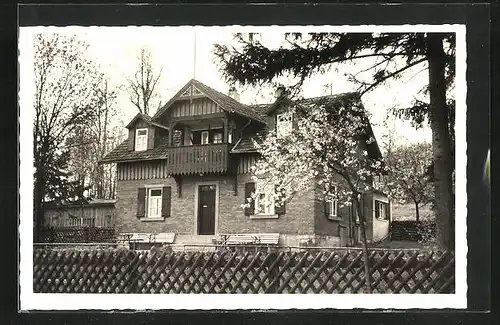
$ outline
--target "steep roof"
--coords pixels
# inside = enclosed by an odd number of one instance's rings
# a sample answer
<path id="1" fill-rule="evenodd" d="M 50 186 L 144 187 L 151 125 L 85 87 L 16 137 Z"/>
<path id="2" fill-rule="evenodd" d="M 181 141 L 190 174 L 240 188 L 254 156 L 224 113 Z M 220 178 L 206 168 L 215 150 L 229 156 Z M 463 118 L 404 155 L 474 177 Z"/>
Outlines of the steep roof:
<path id="1" fill-rule="evenodd" d="M 255 111 L 248 106 L 237 101 L 233 98 L 214 89 L 194 79 L 192 79 L 182 88 L 153 116 L 153 120 L 154 120 L 161 116 L 180 96 L 191 85 L 197 88 L 201 92 L 220 106 L 222 110 L 223 110 L 229 113 L 235 113 L 257 121 L 265 124 L 265 120 Z"/>
<path id="2" fill-rule="evenodd" d="M 148 125 L 152 125 L 160 128 L 167 129 L 168 129 L 168 127 L 158 123 L 153 122 L 151 117 L 145 114 L 139 113 L 129 122 L 129 124 L 125 127 L 128 129 L 129 129 L 135 125 L 135 124 L 138 120 L 142 120 L 148 124 Z"/>
<path id="3" fill-rule="evenodd" d="M 231 150 L 231 153 L 253 153 L 258 151 L 254 144 L 254 141 L 261 143 L 265 140 L 266 130 L 262 129 L 257 131 L 254 133 L 246 133 L 242 135 L 242 136 L 233 147 Z"/>
<path id="4" fill-rule="evenodd" d="M 123 142 L 115 148 L 99 162 L 101 163 L 112 163 L 116 162 L 137 161 L 143 161 L 165 159 L 167 158 L 168 139 L 167 137 L 162 137 L 164 138 L 160 138 L 159 142 L 153 149 L 149 149 L 144 151 L 130 151 L 128 148 L 128 139 Z"/>
<path id="5" fill-rule="evenodd" d="M 313 106 L 321 104 L 326 105 L 327 109 L 334 110 L 337 104 L 340 104 L 344 101 L 352 99 L 357 100 L 362 108 L 362 104 L 358 93 L 352 92 L 340 94 L 300 99 L 295 101 L 285 97 L 277 99 L 273 104 L 263 104 L 251 106 L 254 110 L 263 116 L 270 115 L 281 105 L 286 104 L 291 105 L 298 104 L 303 109 L 307 111 Z M 254 141 L 262 142 L 265 136 L 265 130 L 260 130 L 253 133 L 249 133 L 243 134 L 240 140 L 235 145 L 231 151 L 233 153 L 243 153 L 258 152 L 254 145 Z M 371 157 L 375 159 L 382 157 L 380 150 L 376 141 L 367 145 L 366 149 Z M 375 138 L 371 124 L 372 123 L 367 123 L 366 130 L 366 135 Z M 360 113 L 365 115 L 365 111 L 363 109 Z"/>

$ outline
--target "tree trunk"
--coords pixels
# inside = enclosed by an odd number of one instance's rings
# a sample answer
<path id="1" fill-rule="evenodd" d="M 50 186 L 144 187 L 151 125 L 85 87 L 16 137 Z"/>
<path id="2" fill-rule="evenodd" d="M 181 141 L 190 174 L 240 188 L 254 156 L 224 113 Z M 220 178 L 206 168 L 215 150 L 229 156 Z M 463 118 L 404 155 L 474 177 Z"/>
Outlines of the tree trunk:
<path id="1" fill-rule="evenodd" d="M 454 198 L 452 188 L 452 172 L 453 164 L 449 134 L 449 116 L 446 101 L 445 68 L 445 59 L 443 47 L 443 40 L 441 34 L 429 33 L 427 37 L 427 53 L 429 65 L 429 80 L 430 102 L 429 118 L 432 131 L 435 194 L 437 215 L 436 218 L 436 235 L 440 246 L 445 249 L 454 250 L 454 231 L 453 227 L 454 211 L 453 202 Z"/>
<path id="2" fill-rule="evenodd" d="M 355 195 L 355 201 L 358 214 L 360 221 L 361 238 L 362 242 L 362 248 L 364 257 L 365 279 L 366 288 L 368 293 L 372 293 L 371 282 L 371 273 L 369 261 L 369 254 L 366 234 L 365 223 L 365 218 L 364 213 L 358 198 L 358 195 Z"/>
<path id="3" fill-rule="evenodd" d="M 33 239 L 34 242 L 38 242 L 41 240 L 41 236 L 43 228 L 44 218 L 44 209 L 43 204 L 44 192 L 44 186 L 45 180 L 44 182 L 43 171 L 37 170 L 35 174 L 34 195 L 34 212 L 33 216 L 34 220 Z"/>
<path id="4" fill-rule="evenodd" d="M 415 201 L 415 205 L 416 217 L 416 222 L 418 223 L 420 221 L 419 208 L 419 203 Z"/>

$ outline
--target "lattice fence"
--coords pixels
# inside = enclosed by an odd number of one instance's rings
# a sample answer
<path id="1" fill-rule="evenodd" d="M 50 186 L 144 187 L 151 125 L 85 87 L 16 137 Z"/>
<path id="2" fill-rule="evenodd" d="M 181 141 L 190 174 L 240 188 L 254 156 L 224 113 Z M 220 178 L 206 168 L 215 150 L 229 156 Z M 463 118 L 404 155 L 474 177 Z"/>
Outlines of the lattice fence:
<path id="1" fill-rule="evenodd" d="M 59 228 L 47 228 L 42 231 L 38 242 L 43 243 L 90 243 L 95 242 L 102 243 L 115 241 L 115 229 L 112 227 L 61 227 Z"/>
<path id="2" fill-rule="evenodd" d="M 261 251 L 251 252 L 191 252 L 112 250 L 64 250 L 34 249 L 34 291 L 46 293 L 361 293 L 365 292 L 365 282 L 362 251 L 349 249 L 338 249 L 326 251 L 278 252 Z M 370 255 L 372 288 L 374 293 L 454 293 L 454 280 L 455 262 L 453 252 L 445 252 L 394 250 L 371 250 Z"/>

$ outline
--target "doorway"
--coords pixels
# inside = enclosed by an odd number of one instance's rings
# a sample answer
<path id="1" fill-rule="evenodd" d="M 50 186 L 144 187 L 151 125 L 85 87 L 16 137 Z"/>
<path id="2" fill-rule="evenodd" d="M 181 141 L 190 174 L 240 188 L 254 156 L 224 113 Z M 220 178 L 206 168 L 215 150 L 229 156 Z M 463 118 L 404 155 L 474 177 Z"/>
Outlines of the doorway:
<path id="1" fill-rule="evenodd" d="M 215 184 L 207 184 L 205 185 L 198 185 L 197 191 L 198 193 L 198 211 L 197 215 L 198 235 L 215 235 L 216 207 L 216 198 L 217 188 Z"/>

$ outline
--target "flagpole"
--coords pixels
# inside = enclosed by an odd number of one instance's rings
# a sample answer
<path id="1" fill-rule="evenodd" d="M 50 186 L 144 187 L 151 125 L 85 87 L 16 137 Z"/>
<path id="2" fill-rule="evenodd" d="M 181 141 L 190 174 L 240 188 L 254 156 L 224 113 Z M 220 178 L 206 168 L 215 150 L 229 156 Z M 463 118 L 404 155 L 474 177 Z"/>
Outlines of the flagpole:
<path id="1" fill-rule="evenodd" d="M 194 27 L 194 45 L 193 62 L 193 79 L 196 79 L 196 27 Z"/>

